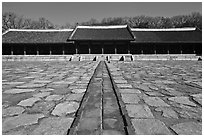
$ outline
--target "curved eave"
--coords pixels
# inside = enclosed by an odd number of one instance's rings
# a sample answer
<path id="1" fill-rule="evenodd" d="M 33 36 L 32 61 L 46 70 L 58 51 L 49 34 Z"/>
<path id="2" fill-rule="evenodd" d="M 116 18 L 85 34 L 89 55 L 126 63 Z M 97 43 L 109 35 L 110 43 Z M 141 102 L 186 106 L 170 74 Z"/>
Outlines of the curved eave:
<path id="1" fill-rule="evenodd" d="M 131 41 L 131 43 L 202 43 L 202 41 Z"/>

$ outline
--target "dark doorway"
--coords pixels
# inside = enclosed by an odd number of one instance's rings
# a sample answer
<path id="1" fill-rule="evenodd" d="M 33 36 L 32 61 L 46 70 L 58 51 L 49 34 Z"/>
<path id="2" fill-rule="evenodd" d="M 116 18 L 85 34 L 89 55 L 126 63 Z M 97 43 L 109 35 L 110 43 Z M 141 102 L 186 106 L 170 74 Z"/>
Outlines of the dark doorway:
<path id="1" fill-rule="evenodd" d="M 81 54 L 89 54 L 89 43 L 87 42 L 83 42 L 79 44 L 78 47 L 78 53 Z"/>
<path id="2" fill-rule="evenodd" d="M 104 54 L 115 54 L 115 48 L 114 43 L 109 42 L 105 42 L 104 45 Z"/>
<path id="3" fill-rule="evenodd" d="M 128 54 L 128 47 L 129 49 L 128 43 L 123 42 L 125 43 L 123 43 L 122 41 L 121 43 L 117 43 L 117 54 Z"/>
<path id="4" fill-rule="evenodd" d="M 91 54 L 102 54 L 102 49 L 103 47 L 101 43 L 99 42 L 93 42 L 91 45 Z"/>
<path id="5" fill-rule="evenodd" d="M 7 44 L 2 44 L 2 55 L 11 55 L 11 46 Z"/>

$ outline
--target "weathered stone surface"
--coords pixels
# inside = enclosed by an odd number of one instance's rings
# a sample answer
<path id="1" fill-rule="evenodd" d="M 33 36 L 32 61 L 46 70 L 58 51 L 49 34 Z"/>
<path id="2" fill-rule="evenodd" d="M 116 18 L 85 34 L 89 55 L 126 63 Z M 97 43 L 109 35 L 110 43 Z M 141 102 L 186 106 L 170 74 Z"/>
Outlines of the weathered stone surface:
<path id="1" fill-rule="evenodd" d="M 178 119 L 178 116 L 176 112 L 170 108 L 164 107 L 160 107 L 155 109 L 157 111 L 162 111 L 162 113 L 163 111 L 162 116 L 169 118 L 174 118 Z"/>
<path id="2" fill-rule="evenodd" d="M 74 89 L 70 92 L 78 94 L 83 93 L 87 90 L 85 89 Z"/>
<path id="3" fill-rule="evenodd" d="M 128 114 L 130 117 L 139 118 L 154 118 L 154 117 L 151 111 L 147 105 L 126 105 L 126 107 Z"/>
<path id="4" fill-rule="evenodd" d="M 24 108 L 20 107 L 9 107 L 5 109 L 2 109 L 2 115 L 5 116 L 12 116 L 20 114 L 24 112 L 25 111 Z"/>
<path id="5" fill-rule="evenodd" d="M 102 136 L 103 135 L 123 135 L 120 131 L 114 130 L 103 130 Z"/>
<path id="6" fill-rule="evenodd" d="M 32 108 L 27 109 L 27 112 L 30 113 L 42 113 L 46 115 L 47 114 L 54 108 L 55 104 L 56 103 L 52 102 L 48 101 L 49 102 L 45 101 L 47 102 L 38 102 L 34 104 Z"/>
<path id="7" fill-rule="evenodd" d="M 159 120 L 155 119 L 132 119 L 132 123 L 134 127 L 135 130 L 135 134 L 140 135 L 171 135 L 171 133 L 165 125 L 164 123 Z"/>
<path id="8" fill-rule="evenodd" d="M 145 94 L 147 94 L 149 96 L 158 97 L 159 96 L 163 97 L 164 95 L 158 92 L 153 92 L 155 91 L 151 92 L 145 92 Z"/>
<path id="9" fill-rule="evenodd" d="M 42 114 L 31 114 L 33 115 L 26 114 L 22 114 L 22 115 L 11 117 L 10 117 L 6 119 L 5 120 L 2 125 L 2 128 L 3 132 L 9 131 L 9 130 L 17 128 L 17 127 L 30 125 L 38 123 L 38 119 L 42 118 L 45 116 Z"/>
<path id="10" fill-rule="evenodd" d="M 66 102 L 58 104 L 52 112 L 52 115 L 56 115 L 61 116 L 71 113 L 76 112 L 79 106 L 79 103 L 75 102 L 71 102 L 69 101 L 67 102 Z"/>
<path id="11" fill-rule="evenodd" d="M 121 94 L 123 102 L 126 103 L 137 104 L 140 100 L 140 98 L 135 94 Z"/>
<path id="12" fill-rule="evenodd" d="M 180 110 L 182 111 L 178 111 L 178 112 L 181 117 L 189 119 L 189 118 L 194 119 L 202 119 L 202 112 L 201 111 L 199 112 L 200 111 L 196 112 L 191 111 L 187 110 L 189 111 L 185 110 Z"/>
<path id="13" fill-rule="evenodd" d="M 32 133 L 34 135 L 67 135 L 67 132 L 71 125 L 74 119 L 74 118 L 57 117 L 48 117 L 50 118 L 46 118 L 42 120 L 40 124 Z"/>
<path id="14" fill-rule="evenodd" d="M 9 85 L 15 85 L 24 84 L 26 82 L 16 82 L 10 81 L 12 82 L 2 82 L 2 84 Z"/>
<path id="15" fill-rule="evenodd" d="M 201 105 L 202 105 L 202 94 L 193 94 L 195 95 L 191 95 L 195 101 Z"/>
<path id="16" fill-rule="evenodd" d="M 145 91 L 152 91 L 148 86 L 144 84 L 139 84 L 141 85 L 137 85 L 137 88 L 141 89 Z"/>
<path id="17" fill-rule="evenodd" d="M 189 98 L 190 97 L 181 96 L 179 97 L 175 97 L 167 98 L 171 101 L 173 101 L 181 104 L 193 106 L 196 106 L 196 104 L 190 101 Z"/>
<path id="18" fill-rule="evenodd" d="M 25 89 L 30 88 L 38 88 L 43 87 L 47 84 L 42 84 L 32 83 L 28 83 L 26 84 L 22 84 L 24 85 L 15 86 L 18 88 L 27 88 Z"/>
<path id="19" fill-rule="evenodd" d="M 42 92 L 47 92 L 55 90 L 51 88 L 47 88 L 39 90 Z"/>
<path id="20" fill-rule="evenodd" d="M 116 84 L 118 88 L 124 89 L 122 88 L 126 89 L 124 88 L 130 88 L 131 90 L 132 86 L 133 85 L 127 84 Z"/>
<path id="21" fill-rule="evenodd" d="M 119 89 L 119 92 L 122 93 L 141 93 L 141 91 L 137 89 Z"/>
<path id="22" fill-rule="evenodd" d="M 40 98 L 38 98 L 32 97 L 34 98 L 29 98 L 25 100 L 23 100 L 16 105 L 23 106 L 33 106 L 34 103 L 40 100 Z"/>
<path id="23" fill-rule="evenodd" d="M 47 96 L 50 95 L 50 92 L 45 92 L 41 93 L 35 94 L 33 96 L 38 98 L 42 98 Z"/>
<path id="24" fill-rule="evenodd" d="M 149 104 L 148 105 L 157 107 L 160 106 L 164 106 L 168 107 L 169 105 L 164 102 L 163 100 L 158 97 L 145 97 L 144 99 L 145 103 Z"/>
<path id="25" fill-rule="evenodd" d="M 124 83 L 128 83 L 127 80 L 114 80 L 115 83 L 120 84 Z"/>
<path id="26" fill-rule="evenodd" d="M 171 126 L 171 127 L 177 134 L 182 135 L 202 135 L 202 125 L 201 123 L 189 122 L 184 122 L 186 123 L 181 123 Z"/>
<path id="27" fill-rule="evenodd" d="M 58 101 L 62 99 L 64 97 L 60 95 L 51 95 L 45 98 L 47 99 L 44 100 L 49 101 Z"/>
<path id="28" fill-rule="evenodd" d="M 116 125 L 115 125 L 117 121 L 117 119 L 109 118 L 107 118 L 103 120 L 105 122 L 103 123 L 109 126 L 107 127 L 114 128 L 115 128 Z"/>
<path id="29" fill-rule="evenodd" d="M 97 129 L 100 129 L 100 119 L 98 118 L 83 118 L 85 119 L 81 119 L 80 122 L 78 129 L 80 131 L 86 130 L 93 131 Z"/>
<path id="30" fill-rule="evenodd" d="M 103 111 L 99 108 L 88 108 L 90 109 L 86 108 L 88 109 L 84 108 L 87 110 L 84 111 L 84 115 L 82 116 L 87 117 L 96 117 L 94 118 L 99 117 L 100 117 L 102 112 Z"/>
<path id="31" fill-rule="evenodd" d="M 6 91 L 2 93 L 7 93 L 14 94 L 21 93 L 32 92 L 36 90 L 34 89 L 8 89 L 10 90 L 6 90 Z"/>
<path id="32" fill-rule="evenodd" d="M 81 101 L 82 98 L 84 94 L 83 93 L 79 94 L 81 93 L 77 94 L 72 94 L 68 95 L 68 98 L 67 96 L 66 100 L 71 101 L 71 100 L 76 101 Z"/>

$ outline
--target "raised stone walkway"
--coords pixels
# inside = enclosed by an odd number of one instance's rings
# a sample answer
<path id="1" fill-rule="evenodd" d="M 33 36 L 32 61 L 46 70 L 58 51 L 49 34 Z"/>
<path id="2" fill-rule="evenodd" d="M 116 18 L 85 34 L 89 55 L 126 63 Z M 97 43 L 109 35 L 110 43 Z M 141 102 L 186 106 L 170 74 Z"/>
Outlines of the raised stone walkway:
<path id="1" fill-rule="evenodd" d="M 169 134 L 176 134 L 197 135 L 202 134 L 202 75 L 201 62 L 195 61 L 148 61 L 126 62 L 106 62 L 102 61 L 60 62 L 17 62 L 2 62 L 2 69 L 2 134 L 33 135 L 50 135 L 54 134 L 61 135 L 83 135 L 88 134 L 103 135 L 113 135 L 140 134 L 144 135 Z"/>

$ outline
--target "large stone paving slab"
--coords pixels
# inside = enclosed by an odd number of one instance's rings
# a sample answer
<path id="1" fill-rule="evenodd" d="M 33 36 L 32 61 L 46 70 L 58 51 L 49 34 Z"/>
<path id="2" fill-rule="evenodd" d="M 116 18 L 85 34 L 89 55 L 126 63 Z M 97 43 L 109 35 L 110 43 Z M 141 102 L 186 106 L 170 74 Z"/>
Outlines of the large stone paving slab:
<path id="1" fill-rule="evenodd" d="M 132 121 L 133 125 L 135 128 L 135 133 L 139 135 L 170 135 L 172 134 L 169 130 L 165 125 L 164 123 L 156 119 L 133 119 Z"/>
<path id="2" fill-rule="evenodd" d="M 2 125 L 2 131 L 4 132 L 8 131 L 12 129 L 14 129 L 21 126 L 26 126 L 38 123 L 38 121 L 39 119 L 44 117 L 44 115 L 42 114 L 31 114 L 33 115 L 29 114 L 31 115 L 26 114 L 22 114 L 22 115 L 11 117 L 5 119 Z"/>
<path id="3" fill-rule="evenodd" d="M 41 121 L 40 124 L 31 134 L 36 135 L 67 135 L 68 130 L 70 127 L 74 119 L 73 118 L 57 117 L 49 117 L 51 118 L 46 118 Z"/>

